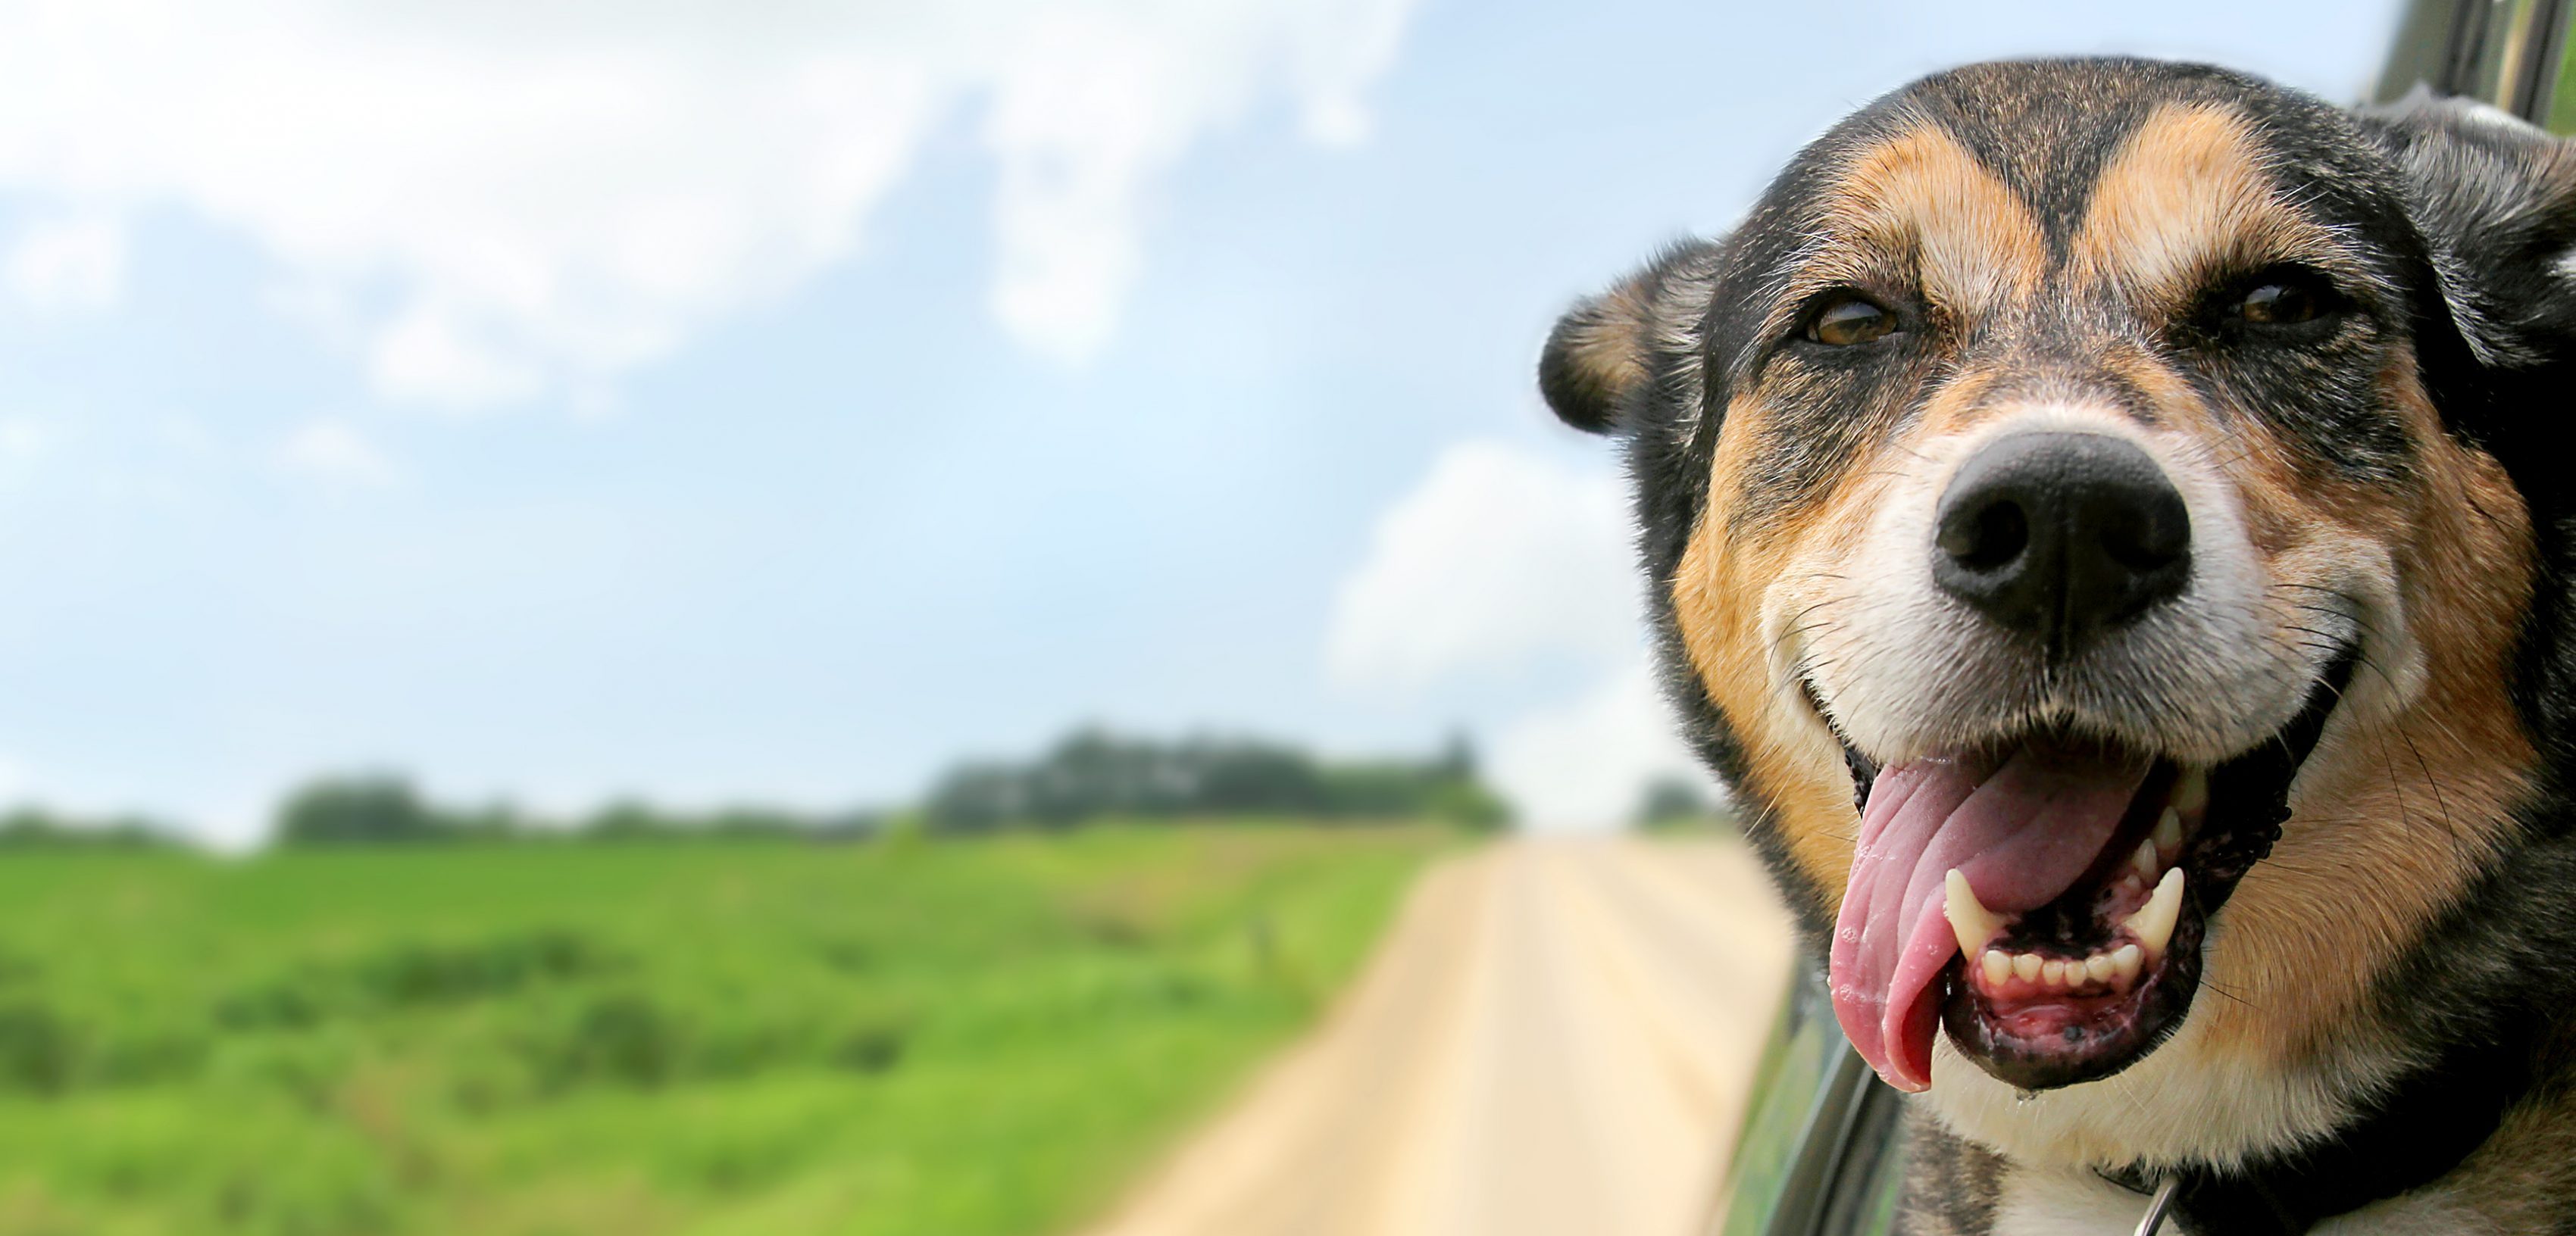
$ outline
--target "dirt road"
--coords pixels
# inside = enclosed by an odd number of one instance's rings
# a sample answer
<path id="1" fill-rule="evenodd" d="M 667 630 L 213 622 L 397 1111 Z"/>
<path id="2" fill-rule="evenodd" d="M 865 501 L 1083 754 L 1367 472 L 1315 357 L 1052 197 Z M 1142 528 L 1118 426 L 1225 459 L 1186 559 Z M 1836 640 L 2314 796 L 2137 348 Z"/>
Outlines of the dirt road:
<path id="1" fill-rule="evenodd" d="M 1364 976 L 1315 1035 L 1283 1057 L 1092 1236 L 1694 1236 L 1709 1208 L 1744 1101 L 1750 1067 L 1785 979 L 1789 942 L 1784 916 L 1754 861 L 1739 846 L 1591 839 L 1513 841 L 1452 862 L 1426 876 Z"/>

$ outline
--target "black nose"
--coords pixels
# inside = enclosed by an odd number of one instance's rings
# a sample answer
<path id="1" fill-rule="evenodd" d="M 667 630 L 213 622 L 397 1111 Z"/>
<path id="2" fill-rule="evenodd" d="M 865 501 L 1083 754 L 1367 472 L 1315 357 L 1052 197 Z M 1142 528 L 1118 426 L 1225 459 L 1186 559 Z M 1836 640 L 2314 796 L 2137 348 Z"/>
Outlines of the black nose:
<path id="1" fill-rule="evenodd" d="M 2189 577 L 2190 528 L 2187 507 L 2160 467 L 2137 446 L 2114 436 L 2074 432 L 2026 432 L 2007 435 L 1984 446 L 1962 466 L 1940 503 L 1933 569 L 1938 586 L 2009 630 L 2039 639 L 2051 655 L 2064 654 L 2180 592 Z"/>

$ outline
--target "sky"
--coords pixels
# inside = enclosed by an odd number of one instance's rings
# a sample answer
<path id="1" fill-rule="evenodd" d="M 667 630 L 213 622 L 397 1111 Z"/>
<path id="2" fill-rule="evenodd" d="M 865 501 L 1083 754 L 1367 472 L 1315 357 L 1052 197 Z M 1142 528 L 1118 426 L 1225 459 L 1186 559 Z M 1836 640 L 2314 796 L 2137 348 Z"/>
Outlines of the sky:
<path id="1" fill-rule="evenodd" d="M 1647 777 L 1688 768 L 1645 663 L 1624 494 L 1611 446 L 1555 425 L 1530 378 L 1553 316 L 1678 235 L 1722 233 L 1788 156 L 1844 113 L 1928 70 L 2003 54 L 2126 52 L 2216 60 L 2344 101 L 2363 94 L 2395 23 L 2389 3 L 1928 4 L 1466 3 L 1455 0 L 949 0 L 936 4 L 233 0 L 0 3 L 0 495 L 0 800 L 162 815 L 223 846 L 255 840 L 281 793 L 318 772 L 401 769 L 438 796 L 574 813 L 611 798 L 828 807 L 907 800 L 956 758 L 1031 753 L 1073 725 L 1271 734 L 1337 753 L 1428 751 L 1463 731 L 1534 827 L 1594 827 L 1625 815 Z"/>

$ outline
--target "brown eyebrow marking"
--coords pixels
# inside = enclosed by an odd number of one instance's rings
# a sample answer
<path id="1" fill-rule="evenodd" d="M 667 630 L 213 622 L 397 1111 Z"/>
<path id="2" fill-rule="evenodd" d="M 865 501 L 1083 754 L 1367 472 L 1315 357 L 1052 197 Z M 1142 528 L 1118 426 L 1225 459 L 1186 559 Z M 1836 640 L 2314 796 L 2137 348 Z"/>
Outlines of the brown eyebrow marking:
<path id="1" fill-rule="evenodd" d="M 2097 179 L 2085 217 L 2069 248 L 2069 272 L 2076 283 L 2121 291 L 2141 307 L 2178 312 L 2217 271 L 2300 260 L 2330 271 L 2352 264 L 2330 230 L 2303 216 L 2284 196 L 2264 161 L 2251 125 L 2219 104 L 2162 104 L 2131 133 Z"/>
<path id="2" fill-rule="evenodd" d="M 1858 153 L 1821 202 L 1820 231 L 1829 240 L 1795 271 L 1784 311 L 1812 292 L 1841 282 L 1866 286 L 1897 273 L 1916 283 L 1925 299 L 1943 311 L 1973 320 L 2027 295 L 2041 281 L 2050 257 L 2043 233 L 2027 204 L 1975 155 L 1937 123 L 1926 120 Z"/>

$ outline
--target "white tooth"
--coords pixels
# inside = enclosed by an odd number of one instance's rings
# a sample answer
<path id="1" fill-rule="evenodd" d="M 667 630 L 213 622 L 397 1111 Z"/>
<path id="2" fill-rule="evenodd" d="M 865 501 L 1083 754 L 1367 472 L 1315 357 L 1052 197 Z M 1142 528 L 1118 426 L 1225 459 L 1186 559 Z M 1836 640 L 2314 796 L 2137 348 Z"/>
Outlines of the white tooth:
<path id="1" fill-rule="evenodd" d="M 2153 832 L 2152 842 L 2159 852 L 2170 854 L 2179 852 L 2182 838 L 2182 827 L 2177 808 L 2169 806 L 2162 814 Z"/>
<path id="2" fill-rule="evenodd" d="M 2003 930 L 2003 918 L 1990 911 L 1979 902 L 1963 874 L 1954 868 L 1947 873 L 1945 911 L 1963 956 L 1974 956 Z"/>
<path id="3" fill-rule="evenodd" d="M 2061 987 L 2066 985 L 2066 963 L 2057 959 L 2048 959 L 2042 963 L 2042 982 L 2046 987 Z"/>
<path id="4" fill-rule="evenodd" d="M 2184 886 L 2184 869 L 2177 867 L 2166 872 L 2145 906 L 2124 920 L 2123 925 L 2133 932 L 2149 958 L 2161 958 L 2178 918 Z"/>
<path id="5" fill-rule="evenodd" d="M 1986 980 L 1990 986 L 2000 986 L 2012 977 L 2013 967 L 2011 958 L 2001 950 L 1987 950 L 1980 959 Z"/>
<path id="6" fill-rule="evenodd" d="M 2137 944 L 2127 944 L 2110 953 L 2110 961 L 2115 972 L 2124 983 L 2135 979 L 2140 971 L 2143 959 L 2141 950 Z"/>
<path id="7" fill-rule="evenodd" d="M 2144 880 L 2152 880 L 2156 878 L 2160 865 L 2158 844 L 2152 841 L 2142 841 L 2133 855 L 2132 866 L 2135 872 Z"/>
<path id="8" fill-rule="evenodd" d="M 2041 972 L 2041 960 L 2036 954 L 2022 953 L 2014 956 L 2012 962 L 2014 973 L 2023 980 L 2033 982 L 2037 981 Z"/>
<path id="9" fill-rule="evenodd" d="M 2092 981 L 2098 983 L 2107 983 L 2115 972 L 2115 964 L 2111 956 L 2103 954 L 2094 954 L 2085 961 L 2084 966 L 2087 974 Z"/>
<path id="10" fill-rule="evenodd" d="M 2206 769 L 2189 766 L 2181 773 L 2169 798 L 2170 807 L 2180 812 L 2195 813 L 2202 811 L 2208 803 L 2208 781 Z"/>

